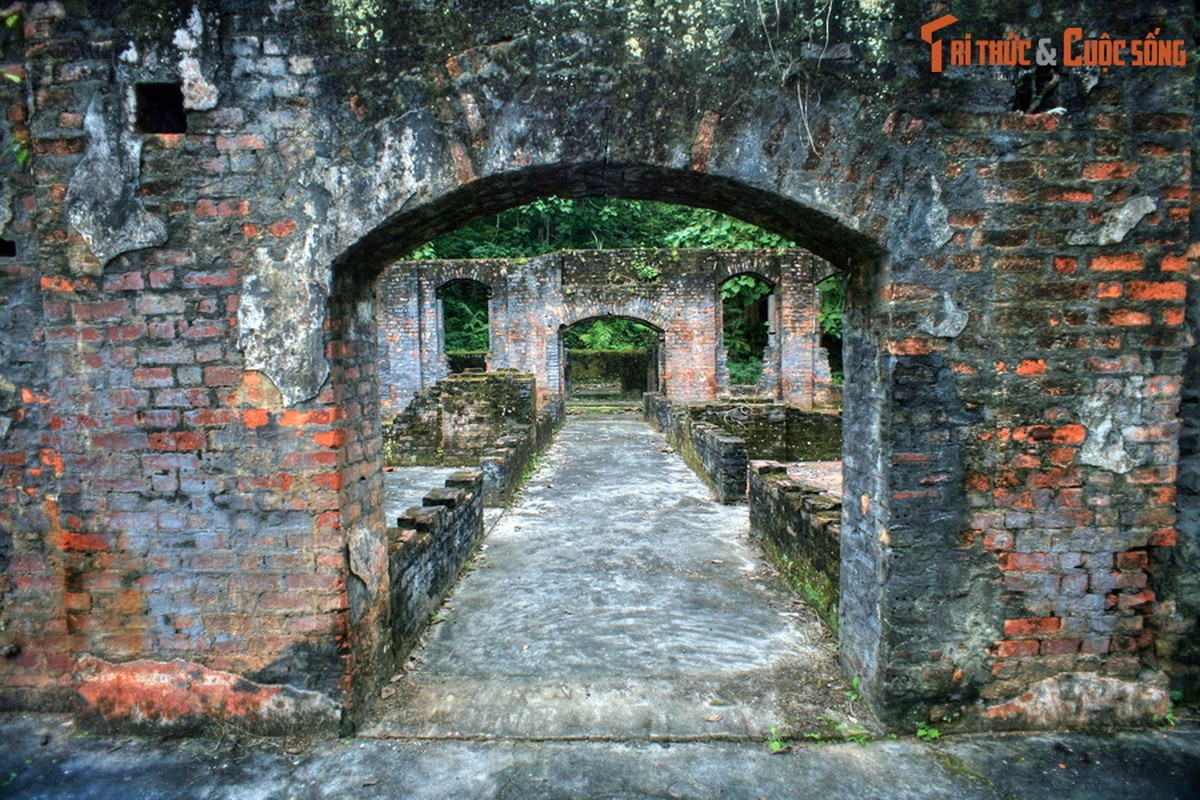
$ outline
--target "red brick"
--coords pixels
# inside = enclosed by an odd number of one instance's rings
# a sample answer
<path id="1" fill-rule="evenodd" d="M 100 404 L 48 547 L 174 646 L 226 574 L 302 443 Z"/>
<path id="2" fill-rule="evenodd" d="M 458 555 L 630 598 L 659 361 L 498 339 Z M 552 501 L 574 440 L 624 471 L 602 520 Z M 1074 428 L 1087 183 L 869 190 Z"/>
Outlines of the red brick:
<path id="1" fill-rule="evenodd" d="M 274 222 L 268 226 L 268 230 L 273 236 L 280 237 L 285 237 L 296 231 L 296 225 L 294 221 L 289 219 Z"/>
<path id="2" fill-rule="evenodd" d="M 286 427 L 290 427 L 310 425 L 327 425 L 333 423 L 337 417 L 334 409 L 325 409 L 303 412 L 290 410 L 285 411 L 279 420 L 279 424 Z"/>
<path id="3" fill-rule="evenodd" d="M 262 409 L 248 409 L 243 412 L 243 419 L 245 426 L 249 429 L 255 429 L 269 423 L 269 412 Z"/>
<path id="4" fill-rule="evenodd" d="M 165 451 L 184 451 L 205 449 L 206 441 L 205 433 L 184 431 L 185 432 L 171 432 L 153 433 L 149 435 L 150 444 L 154 450 Z"/>
<path id="5" fill-rule="evenodd" d="M 327 431 L 314 434 L 313 439 L 315 443 L 323 447 L 339 447 L 345 442 L 346 438 L 345 430 L 337 430 Z"/>
<path id="6" fill-rule="evenodd" d="M 95 303 L 84 303 L 76 304 L 73 308 L 76 319 L 83 321 L 108 320 L 118 320 L 130 316 L 131 308 L 127 300 L 112 301 Z"/>
<path id="7" fill-rule="evenodd" d="M 1067 638 L 1065 639 L 1052 639 L 1041 641 L 1041 655 L 1062 655 L 1078 653 L 1081 646 L 1081 639 Z"/>
<path id="8" fill-rule="evenodd" d="M 236 269 L 231 268 L 226 270 L 212 271 L 190 271 L 184 274 L 182 283 L 185 288 L 216 287 L 228 287 L 236 285 L 238 281 Z"/>
<path id="9" fill-rule="evenodd" d="M 1167 272 L 1186 271 L 1187 267 L 1187 259 L 1186 255 L 1170 254 L 1163 257 L 1160 267 L 1160 271 Z"/>
<path id="10" fill-rule="evenodd" d="M 1143 260 L 1140 253 L 1121 253 L 1123 254 L 1099 255 L 1092 257 L 1090 264 L 1091 269 L 1098 271 L 1141 271 L 1143 267 Z"/>
<path id="11" fill-rule="evenodd" d="M 994 647 L 994 653 L 997 657 L 1004 658 L 1024 657 L 1037 655 L 1039 651 L 1039 643 L 1037 640 L 1019 639 L 1021 640 L 1010 640 L 998 642 Z"/>
<path id="12" fill-rule="evenodd" d="M 1135 300 L 1185 300 L 1187 293 L 1187 284 L 1182 281 L 1161 282 L 1133 281 L 1128 284 L 1128 298 Z"/>
<path id="13" fill-rule="evenodd" d="M 205 385 L 210 387 L 231 386 L 236 386 L 241 384 L 243 376 L 243 371 L 236 367 L 214 366 L 204 367 L 204 381 Z"/>
<path id="14" fill-rule="evenodd" d="M 1149 561 L 1148 555 L 1146 551 L 1139 550 L 1120 553 L 1116 554 L 1116 565 L 1118 569 L 1125 570 L 1129 570 L 1144 569 L 1148 567 Z"/>
<path id="15" fill-rule="evenodd" d="M 1082 171 L 1082 177 L 1086 180 L 1103 180 L 1129 178 L 1138 168 L 1138 164 L 1111 161 L 1091 162 L 1084 165 Z"/>
<path id="16" fill-rule="evenodd" d="M 1034 636 L 1052 634 L 1058 632 L 1061 626 L 1061 619 L 1057 617 L 1035 617 L 1033 618 L 1012 619 L 1004 621 L 1004 630 L 1005 636 Z"/>
<path id="17" fill-rule="evenodd" d="M 144 289 L 144 280 L 141 272 L 128 272 L 126 273 L 106 276 L 103 285 L 104 291 L 139 291 Z"/>
<path id="18" fill-rule="evenodd" d="M 69 532 L 64 531 L 61 536 L 61 546 L 64 551 L 99 551 L 109 549 L 109 542 L 107 537 L 99 534 L 88 534 Z"/>
<path id="19" fill-rule="evenodd" d="M 1149 545 L 1154 546 L 1171 547 L 1175 546 L 1177 537 L 1176 530 L 1172 528 L 1153 531 L 1149 538 Z"/>
<path id="20" fill-rule="evenodd" d="M 1002 570 L 1027 571 L 1047 571 L 1055 569 L 1056 565 L 1054 555 L 1046 553 L 1001 552 L 999 556 L 999 565 Z"/>

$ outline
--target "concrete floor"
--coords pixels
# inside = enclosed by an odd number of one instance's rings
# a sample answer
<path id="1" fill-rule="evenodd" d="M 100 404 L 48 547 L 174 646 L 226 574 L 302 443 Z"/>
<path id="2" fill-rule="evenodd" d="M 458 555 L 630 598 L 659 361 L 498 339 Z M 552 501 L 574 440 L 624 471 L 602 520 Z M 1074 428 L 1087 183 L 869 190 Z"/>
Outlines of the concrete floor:
<path id="1" fill-rule="evenodd" d="M 928 744 L 910 737 L 831 745 L 802 740 L 782 754 L 770 754 L 764 742 L 682 742 L 400 740 L 363 738 L 335 740 L 251 740 L 232 733 L 218 740 L 147 739 L 86 735 L 61 716 L 0 714 L 0 797 L 12 800 L 320 800 L 328 798 L 431 800 L 610 798 L 695 798 L 878 800 L 1107 800 L 1111 798 L 1190 800 L 1200 796 L 1200 731 L 1137 732 L 1106 736 L 1066 734 L 959 736 Z"/>
<path id="2" fill-rule="evenodd" d="M 402 738 L 491 737 L 527 739 L 760 739 L 772 728 L 803 732 L 862 731 L 875 726 L 849 698 L 834 656 L 834 642 L 810 610 L 795 600 L 749 543 L 747 506 L 722 506 L 711 500 L 708 490 L 645 423 L 629 419 L 575 417 L 565 426 L 513 507 L 494 525 L 476 569 L 463 579 L 411 672 L 395 684 L 396 694 L 380 702 L 377 716 L 362 729 L 365 736 Z"/>

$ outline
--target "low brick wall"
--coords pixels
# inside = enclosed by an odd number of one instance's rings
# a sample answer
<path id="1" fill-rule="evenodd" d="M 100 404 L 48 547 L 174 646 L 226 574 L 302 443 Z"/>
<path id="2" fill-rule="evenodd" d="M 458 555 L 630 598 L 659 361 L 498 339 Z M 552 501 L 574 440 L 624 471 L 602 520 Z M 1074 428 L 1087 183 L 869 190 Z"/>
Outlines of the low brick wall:
<path id="1" fill-rule="evenodd" d="M 841 459 L 841 414 L 835 411 L 806 410 L 778 403 L 749 400 L 742 402 L 689 403 L 688 412 L 693 418 L 716 425 L 730 434 L 743 438 L 746 442 L 750 458 L 781 461 L 823 461 Z"/>
<path id="2" fill-rule="evenodd" d="M 646 393 L 643 397 L 643 417 L 665 435 L 672 446 L 681 457 L 711 489 L 719 502 L 726 504 L 744 502 L 746 498 L 746 474 L 748 454 L 745 440 L 730 434 L 713 424 L 693 419 L 684 405 L 672 403 L 660 394 Z"/>
<path id="3" fill-rule="evenodd" d="M 483 507 L 508 505 L 519 486 L 526 471 L 538 453 L 542 451 L 565 419 L 563 399 L 555 397 L 539 411 L 534 422 L 519 433 L 502 436 L 485 452 L 477 469 L 465 469 L 450 476 L 441 487 L 432 489 L 424 496 L 422 505 L 409 507 L 387 531 L 394 653 L 403 654 L 412 647 L 484 536 Z"/>
<path id="4" fill-rule="evenodd" d="M 643 417 L 665 436 L 684 460 L 710 487 L 721 503 L 745 502 L 747 487 L 747 465 L 750 459 L 768 459 L 778 461 L 822 461 L 839 459 L 841 446 L 841 418 L 837 412 L 808 411 L 774 403 L 709 403 L 687 404 L 670 401 L 659 393 L 645 393 L 643 397 Z"/>
<path id="5" fill-rule="evenodd" d="M 839 593 L 839 569 L 841 526 L 841 501 L 819 487 L 804 483 L 789 476 L 786 465 L 771 461 L 750 461 L 748 487 L 751 536 L 763 546 L 794 585 L 804 593 L 830 625 L 836 628 Z"/>
<path id="6" fill-rule="evenodd" d="M 391 466 L 476 466 L 482 471 L 484 504 L 488 506 L 505 506 L 510 502 L 525 472 L 535 457 L 549 442 L 566 417 L 563 398 L 554 394 L 538 411 L 534 411 L 534 380 L 532 376 L 508 371 L 454 376 L 418 393 L 408 407 L 383 429 L 385 463 Z"/>
<path id="7" fill-rule="evenodd" d="M 473 466 L 498 437 L 521 432 L 536 421 L 535 381 L 532 375 L 506 370 L 486 373 L 471 372 L 451 376 L 417 393 L 410 404 L 382 428 L 385 464 L 392 466 L 432 465 Z"/>
<path id="8" fill-rule="evenodd" d="M 547 445 L 565 419 L 565 409 L 562 397 L 554 397 L 538 412 L 535 423 L 521 432 L 499 437 L 481 458 L 479 464 L 483 477 L 484 505 L 489 506 L 506 506 L 510 503 L 524 476 L 536 457 Z"/>
<path id="9" fill-rule="evenodd" d="M 422 505 L 409 508 L 387 532 L 389 572 L 391 583 L 391 612 L 394 652 L 400 654 L 407 652 L 427 625 L 431 615 L 438 607 L 483 536 L 483 474 L 478 470 L 462 470 L 446 479 L 444 487 L 431 489 L 425 496 Z"/>

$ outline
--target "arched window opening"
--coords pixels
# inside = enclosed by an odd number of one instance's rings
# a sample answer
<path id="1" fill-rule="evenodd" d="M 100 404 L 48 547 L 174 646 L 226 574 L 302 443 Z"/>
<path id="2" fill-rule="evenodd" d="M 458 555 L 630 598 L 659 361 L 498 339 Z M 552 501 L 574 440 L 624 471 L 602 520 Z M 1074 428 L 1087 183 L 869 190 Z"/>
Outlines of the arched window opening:
<path id="1" fill-rule="evenodd" d="M 846 288 L 845 276 L 840 273 L 834 273 L 817 283 L 820 299 L 818 318 L 820 329 L 820 345 L 827 351 L 831 378 L 834 386 L 842 386 L 845 382 L 844 373 L 842 339 L 843 335 L 843 313 L 845 304 Z"/>
<path id="2" fill-rule="evenodd" d="M 437 294 L 441 302 L 443 325 L 443 349 L 452 372 L 461 372 L 467 369 L 482 369 L 486 367 L 486 358 L 490 346 L 488 305 L 490 294 L 488 287 L 479 281 L 464 279 L 449 282 L 439 288 Z"/>
<path id="3" fill-rule="evenodd" d="M 773 290 L 771 282 L 757 275 L 744 273 L 729 278 L 721 284 L 722 314 L 722 331 L 729 382 L 734 385 L 756 385 L 763 373 L 763 359 L 769 341 L 770 327 L 769 301 Z"/>

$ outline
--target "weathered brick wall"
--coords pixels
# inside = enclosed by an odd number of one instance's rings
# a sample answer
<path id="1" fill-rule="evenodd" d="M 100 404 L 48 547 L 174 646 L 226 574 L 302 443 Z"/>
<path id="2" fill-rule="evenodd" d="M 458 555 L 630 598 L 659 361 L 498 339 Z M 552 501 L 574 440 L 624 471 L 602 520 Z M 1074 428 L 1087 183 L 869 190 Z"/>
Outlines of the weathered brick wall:
<path id="1" fill-rule="evenodd" d="M 477 470 L 463 470 L 446 479 L 444 488 L 435 488 L 426 494 L 421 505 L 406 510 L 397 520 L 397 527 L 388 529 L 388 571 L 390 576 L 393 652 L 402 655 L 408 653 L 470 558 L 483 536 L 483 474 Z"/>
<path id="2" fill-rule="evenodd" d="M 1014 107 L 1020 68 L 953 67 L 933 75 L 919 29 L 943 9 L 910 4 L 835 4 L 822 51 L 810 49 L 820 1 L 803 0 L 762 24 L 752 4 L 520 4 L 380 3 L 370 11 L 316 3 L 207 0 L 197 5 L 25 3 L 25 44 L 7 67 L 27 76 L 6 115 L 30 133 L 31 164 L 1 163 L 15 215 L 3 231 L 17 255 L 1 264 L 6 433 L 0 441 L 0 550 L 7 562 L 0 585 L 0 696 L 8 706 L 63 706 L 71 697 L 70 665 L 85 651 L 113 661 L 189 659 L 211 668 L 317 688 L 350 701 L 376 681 L 390 598 L 376 485 L 378 438 L 365 388 L 380 398 L 374 278 L 416 245 L 471 219 L 544 196 L 618 195 L 710 206 L 784 234 L 848 275 L 840 656 L 872 705 L 899 727 L 933 716 L 997 726 L 1125 720 L 1162 709 L 1159 647 L 1178 652 L 1195 614 L 1184 554 L 1195 542 L 1179 459 L 1187 322 L 1195 103 L 1193 4 L 1177 0 L 1122 5 L 1062 0 L 1031 16 L 1024 1 L 989 0 L 953 10 L 959 21 L 938 35 L 1057 37 L 1069 25 L 1119 37 L 1185 38 L 1189 67 L 1061 68 L 1056 113 Z M 187 133 L 147 135 L 136 130 L 135 83 L 183 80 Z M 546 373 L 561 369 L 552 328 L 507 348 L 545 354 Z M 512 290 L 523 309 L 563 288 L 526 281 Z M 665 377 L 705 386 L 712 373 L 700 365 Z"/>
<path id="3" fill-rule="evenodd" d="M 807 411 L 773 403 L 677 403 L 657 393 L 645 393 L 643 397 L 643 418 L 665 435 L 681 457 L 713 491 L 721 503 L 745 502 L 747 495 L 747 470 L 750 459 L 799 460 L 838 460 L 842 444 L 840 418 L 836 414 Z"/>
<path id="4" fill-rule="evenodd" d="M 766 547 L 779 567 L 785 571 L 790 581 L 799 587 L 827 621 L 836 627 L 837 623 L 842 501 L 821 488 L 790 477 L 786 465 L 777 462 L 754 460 L 748 466 L 748 498 L 751 536 Z"/>
<path id="5" fill-rule="evenodd" d="M 565 405 L 561 396 L 552 399 L 539 409 L 534 424 L 498 439 L 484 452 L 479 462 L 480 469 L 484 476 L 484 503 L 489 506 L 508 506 L 533 467 L 535 460 L 546 448 L 565 420 Z"/>
<path id="6" fill-rule="evenodd" d="M 731 434 L 743 438 L 746 442 L 750 458 L 784 461 L 820 461 L 841 459 L 842 435 L 840 414 L 830 411 L 814 411 L 780 404 L 757 402 L 717 403 L 689 404 L 688 411 L 691 418 L 715 424 Z"/>
<path id="7" fill-rule="evenodd" d="M 721 338 L 720 284 L 733 275 L 752 271 L 775 285 L 771 300 L 772 343 L 765 358 L 764 379 L 750 390 L 754 395 L 779 398 L 799 406 L 827 405 L 834 396 L 827 356 L 819 343 L 816 280 L 832 269 L 803 251 L 616 250 L 612 251 L 572 251 L 534 258 L 398 262 L 380 277 L 380 342 L 385 355 L 381 383 L 385 412 L 401 409 L 416 392 L 448 374 L 443 342 L 443 321 L 437 289 L 452 280 L 474 279 L 489 287 L 490 368 L 514 368 L 537 375 L 540 399 L 565 391 L 561 334 L 566 327 L 594 317 L 621 316 L 639 319 L 662 331 L 660 383 L 672 399 L 703 400 L 730 393 Z"/>
<path id="8" fill-rule="evenodd" d="M 719 503 L 730 504 L 746 502 L 747 440 L 730 434 L 716 425 L 696 419 L 691 414 L 688 406 L 673 402 L 659 394 L 647 393 L 643 395 L 643 417 L 666 436 L 667 440 L 682 459 L 708 486 Z"/>
<path id="9" fill-rule="evenodd" d="M 484 451 L 503 435 L 520 433 L 536 424 L 535 379 L 530 375 L 505 370 L 491 373 L 468 373 L 451 376 L 420 392 L 403 412 L 392 418 L 382 431 L 389 466 L 418 464 L 460 466 L 477 464 Z"/>
<path id="10" fill-rule="evenodd" d="M 557 395 L 535 410 L 535 384 L 532 376 L 503 370 L 491 373 L 454 375 L 418 392 L 405 410 L 382 427 L 383 460 L 390 466 L 440 465 L 477 467 L 483 475 L 481 495 L 486 506 L 508 506 L 534 457 L 544 450 L 565 419 L 563 399 Z"/>

